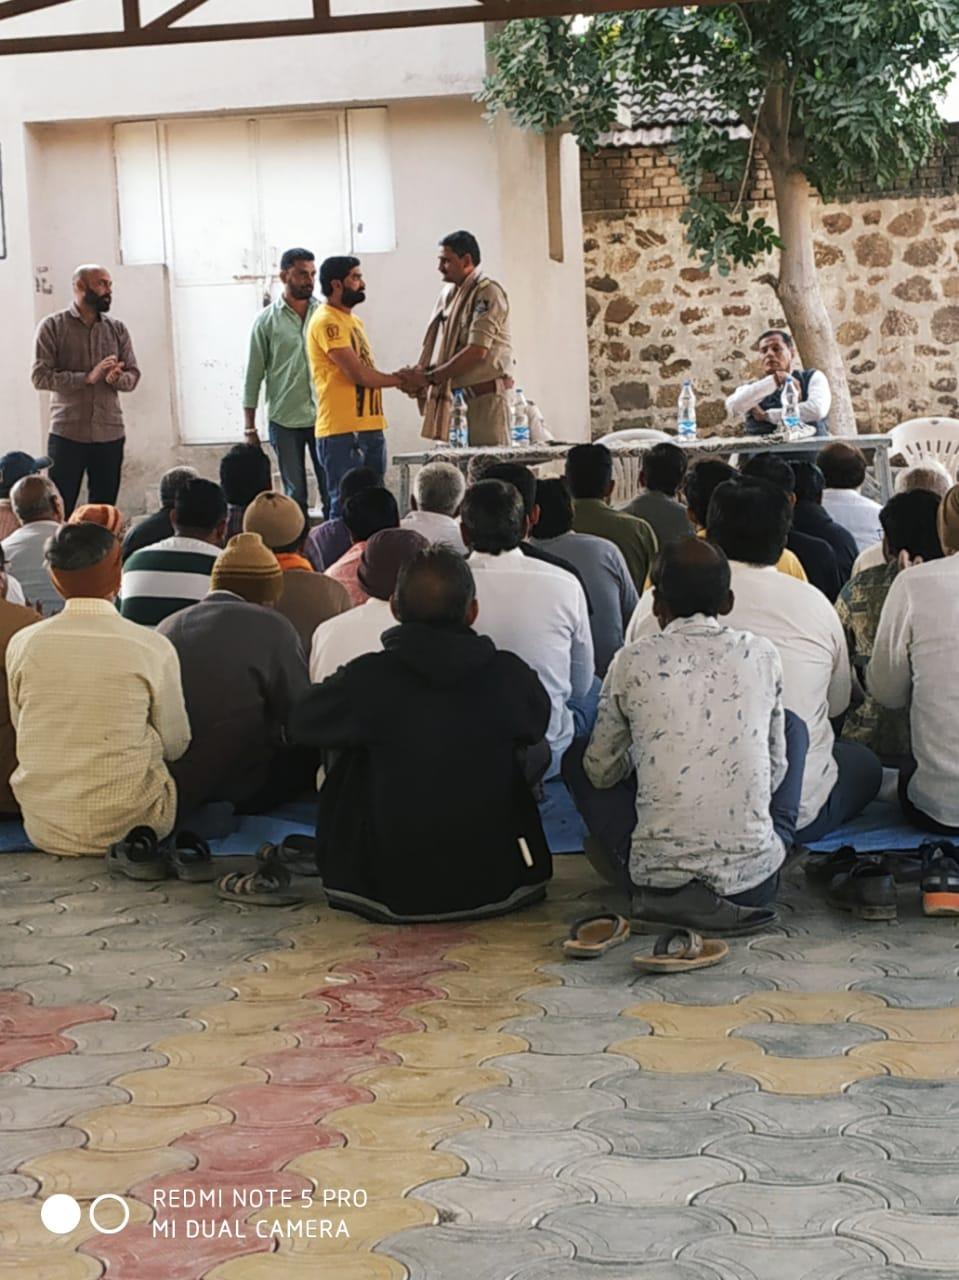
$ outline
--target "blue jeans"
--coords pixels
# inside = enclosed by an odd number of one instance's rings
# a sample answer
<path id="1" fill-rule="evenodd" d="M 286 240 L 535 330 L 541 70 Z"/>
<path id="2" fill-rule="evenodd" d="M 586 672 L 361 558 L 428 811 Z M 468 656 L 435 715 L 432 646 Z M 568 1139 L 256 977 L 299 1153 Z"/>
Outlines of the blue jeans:
<path id="1" fill-rule="evenodd" d="M 318 437 L 316 442 L 319 459 L 325 472 L 330 499 L 330 507 L 326 517 L 337 518 L 341 513 L 339 490 L 343 477 L 348 471 L 361 466 L 369 467 L 383 479 L 386 471 L 386 450 L 383 430 L 377 430 Z"/>
<path id="2" fill-rule="evenodd" d="M 826 802 L 817 817 L 803 829 L 797 832 L 797 842 L 804 844 L 812 844 L 823 839 L 836 829 L 859 815 L 862 811 L 877 795 L 882 783 L 882 766 L 878 757 L 862 744 L 842 741 L 834 743 L 833 754 L 838 766 L 839 776 Z"/>
<path id="3" fill-rule="evenodd" d="M 308 497 L 305 452 L 309 453 L 319 490 L 324 516 L 329 516 L 329 497 L 325 472 L 318 453 L 314 426 L 302 427 L 288 427 L 271 420 L 268 429 L 270 443 L 276 455 L 285 494 L 298 502 L 306 513 L 308 506 Z"/>
<path id="4" fill-rule="evenodd" d="M 581 698 L 571 697 L 567 704 L 573 719 L 574 742 L 579 739 L 589 740 L 597 717 L 599 699 L 602 683 L 599 677 L 594 676 L 593 681 L 588 691 Z M 563 754 L 553 750 L 551 754 L 551 761 L 546 774 L 547 779 L 558 777 L 561 771 Z"/>

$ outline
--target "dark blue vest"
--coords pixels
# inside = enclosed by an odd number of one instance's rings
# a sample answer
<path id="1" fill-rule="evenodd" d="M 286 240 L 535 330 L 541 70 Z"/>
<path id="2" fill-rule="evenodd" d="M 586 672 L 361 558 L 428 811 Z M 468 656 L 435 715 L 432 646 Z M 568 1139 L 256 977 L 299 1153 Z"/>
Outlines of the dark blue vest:
<path id="1" fill-rule="evenodd" d="M 751 412 L 746 416 L 744 434 L 748 436 L 756 435 L 760 436 L 770 434 L 778 429 L 774 424 L 755 419 Z M 797 379 L 800 389 L 800 401 L 804 401 L 808 396 L 808 390 L 811 378 L 816 371 L 812 369 L 793 371 L 793 376 Z M 765 411 L 782 408 L 782 387 L 777 387 L 775 391 L 763 399 L 758 407 Z M 817 436 L 828 436 L 828 418 L 815 423 Z"/>

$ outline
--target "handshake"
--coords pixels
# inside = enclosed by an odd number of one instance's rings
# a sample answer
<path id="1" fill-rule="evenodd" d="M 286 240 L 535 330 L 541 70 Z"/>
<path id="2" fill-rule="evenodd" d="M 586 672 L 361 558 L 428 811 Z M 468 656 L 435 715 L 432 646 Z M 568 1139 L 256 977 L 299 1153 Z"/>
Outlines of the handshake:
<path id="1" fill-rule="evenodd" d="M 422 368 L 411 366 L 406 366 L 392 373 L 392 377 L 396 379 L 396 384 L 399 390 L 414 398 L 420 394 L 428 385 L 425 372 Z"/>

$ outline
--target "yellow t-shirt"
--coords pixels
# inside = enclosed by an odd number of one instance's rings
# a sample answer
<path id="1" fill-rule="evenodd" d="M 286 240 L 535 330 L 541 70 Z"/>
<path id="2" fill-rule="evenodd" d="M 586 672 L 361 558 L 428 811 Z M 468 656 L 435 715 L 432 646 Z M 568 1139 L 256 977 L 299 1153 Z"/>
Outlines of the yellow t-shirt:
<path id="1" fill-rule="evenodd" d="M 317 308 L 310 322 L 306 342 L 307 352 L 316 393 L 317 410 L 316 436 L 321 437 L 358 432 L 382 430 L 387 426 L 383 411 L 381 388 L 360 388 L 348 378 L 329 357 L 328 352 L 333 349 L 351 347 L 365 366 L 374 367 L 373 357 L 362 321 L 348 312 L 323 304 Z"/>

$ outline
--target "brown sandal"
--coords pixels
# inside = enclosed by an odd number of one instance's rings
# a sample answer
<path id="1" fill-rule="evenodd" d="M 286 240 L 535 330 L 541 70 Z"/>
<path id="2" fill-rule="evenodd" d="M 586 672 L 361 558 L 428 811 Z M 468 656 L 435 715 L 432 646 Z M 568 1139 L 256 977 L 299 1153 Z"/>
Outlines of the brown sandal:
<path id="1" fill-rule="evenodd" d="M 633 965 L 640 970 L 651 972 L 679 972 L 712 966 L 720 962 L 729 954 L 728 944 L 720 939 L 704 939 L 695 931 L 688 929 L 676 929 L 657 938 L 652 953 L 642 953 L 633 957 Z"/>
<path id="2" fill-rule="evenodd" d="M 570 928 L 570 934 L 563 944 L 563 952 L 571 958 L 586 959 L 595 958 L 626 941 L 630 933 L 630 925 L 628 919 L 614 913 L 606 913 L 601 915 L 583 918 L 574 922 Z"/>

